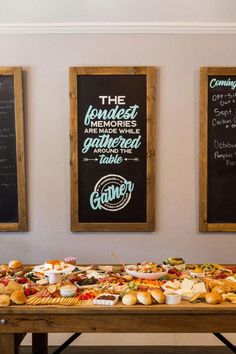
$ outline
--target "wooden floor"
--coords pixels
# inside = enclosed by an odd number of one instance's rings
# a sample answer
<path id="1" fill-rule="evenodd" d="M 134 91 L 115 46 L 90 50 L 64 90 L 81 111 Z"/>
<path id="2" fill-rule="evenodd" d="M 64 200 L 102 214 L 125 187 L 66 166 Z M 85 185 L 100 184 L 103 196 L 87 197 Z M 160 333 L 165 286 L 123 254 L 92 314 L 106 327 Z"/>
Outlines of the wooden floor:
<path id="1" fill-rule="evenodd" d="M 148 346 L 144 347 L 138 346 L 123 346 L 119 347 L 113 346 L 104 346 L 106 347 L 98 346 L 94 347 L 90 346 L 83 347 L 83 346 L 78 347 L 74 346 L 71 346 L 62 352 L 64 354 L 228 354 L 232 353 L 228 348 L 220 346 L 202 347 L 204 346 L 195 347 L 197 346 L 186 346 L 182 347 L 168 346 Z M 22 347 L 19 354 L 31 354 L 31 350 L 30 347 Z M 50 347 L 49 354 L 54 352 L 56 349 L 56 347 Z"/>

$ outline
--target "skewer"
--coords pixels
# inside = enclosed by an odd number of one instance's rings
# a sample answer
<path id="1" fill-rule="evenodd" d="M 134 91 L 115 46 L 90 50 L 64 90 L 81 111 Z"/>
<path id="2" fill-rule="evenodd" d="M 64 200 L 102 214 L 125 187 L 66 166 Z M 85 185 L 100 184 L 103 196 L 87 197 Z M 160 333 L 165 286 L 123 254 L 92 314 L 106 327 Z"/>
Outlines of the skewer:
<path id="1" fill-rule="evenodd" d="M 116 261 L 118 261 L 118 263 L 124 266 L 125 266 L 125 264 L 120 258 L 117 254 L 112 251 L 110 251 L 111 254 Z"/>

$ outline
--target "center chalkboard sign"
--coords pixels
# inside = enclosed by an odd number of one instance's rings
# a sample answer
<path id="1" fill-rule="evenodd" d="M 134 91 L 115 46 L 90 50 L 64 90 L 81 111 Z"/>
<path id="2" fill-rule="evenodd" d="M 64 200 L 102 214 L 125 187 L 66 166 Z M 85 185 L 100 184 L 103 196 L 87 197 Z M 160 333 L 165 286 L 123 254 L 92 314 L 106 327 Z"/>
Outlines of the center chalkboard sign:
<path id="1" fill-rule="evenodd" d="M 20 68 L 0 68 L 0 231 L 21 231 L 26 230 L 26 212 L 25 189 L 24 154 L 23 127 L 22 96 L 22 81 Z"/>
<path id="2" fill-rule="evenodd" d="M 154 225 L 153 202 L 154 186 L 153 165 L 153 104 L 154 72 L 153 68 L 71 68 L 70 74 L 71 94 L 71 171 L 72 231 L 139 231 L 143 230 L 151 231 Z M 146 119 L 149 113 L 150 120 Z"/>
<path id="3" fill-rule="evenodd" d="M 236 129 L 236 68 L 203 68 L 201 71 L 201 137 L 200 164 L 201 172 L 200 205 L 200 227 L 201 231 L 236 231 Z"/>

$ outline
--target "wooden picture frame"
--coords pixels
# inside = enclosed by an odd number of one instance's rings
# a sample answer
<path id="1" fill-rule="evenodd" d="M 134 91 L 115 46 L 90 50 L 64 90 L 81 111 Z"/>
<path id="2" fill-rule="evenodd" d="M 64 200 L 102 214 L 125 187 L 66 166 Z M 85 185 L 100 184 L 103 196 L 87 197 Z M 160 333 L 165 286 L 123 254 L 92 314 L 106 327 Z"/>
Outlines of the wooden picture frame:
<path id="1" fill-rule="evenodd" d="M 155 150 L 155 68 L 151 67 L 72 67 L 69 69 L 70 77 L 70 152 L 71 190 L 71 231 L 153 231 L 155 222 L 155 172 L 154 168 Z M 130 135 L 120 138 L 126 141 L 126 148 L 133 140 L 133 149 L 129 149 L 130 156 L 125 152 L 122 156 L 120 145 L 116 163 L 121 165 L 115 165 L 114 161 L 110 163 L 102 161 L 103 154 L 95 155 L 96 148 L 89 150 L 93 158 L 83 157 L 81 151 L 85 150 L 84 146 L 87 132 L 85 122 L 88 112 L 88 107 L 94 104 L 93 108 L 103 104 L 106 112 L 124 107 L 128 107 L 128 100 L 131 107 L 136 107 L 135 99 L 145 103 L 139 105 L 135 114 L 138 114 L 139 122 L 132 115 L 133 123 L 132 129 L 140 129 L 135 131 L 130 130 Z M 116 183 L 122 196 L 121 201 L 117 200 L 117 205 L 111 200 L 104 202 L 105 195 L 103 191 L 114 187 Z M 140 179 L 136 183 L 144 186 L 136 189 L 135 195 L 132 189 L 134 184 L 123 177 L 123 172 L 133 176 L 137 179 L 139 174 L 140 170 Z M 113 123 L 110 137 L 114 140 L 123 130 L 117 128 L 117 123 Z M 97 126 L 97 130 L 92 132 L 89 139 L 93 143 L 97 137 L 102 137 L 98 133 L 106 130 Z M 101 193 L 95 204 L 91 200 L 90 192 L 98 194 L 98 189 Z M 145 208 L 138 208 L 134 201 L 139 200 L 143 207 L 145 198 Z M 134 160 L 139 150 L 138 144 L 143 150 L 139 157 Z M 94 182 L 89 181 L 96 176 L 97 183 L 93 190 Z M 97 118 L 98 124 L 102 124 L 102 118 Z M 145 186 L 142 178 L 145 169 Z M 138 130 L 141 136 L 144 130 L 145 136 L 138 137 Z M 143 199 L 137 199 L 146 191 Z M 92 119 L 97 120 L 92 117 L 89 122 L 91 130 Z M 112 153 L 110 158 L 114 160 L 116 156 Z M 122 123 L 127 127 L 132 123 Z M 104 155 L 104 160 L 109 161 L 108 157 Z M 104 169 L 106 176 L 101 178 Z M 134 166 L 140 163 L 140 169 Z M 89 161 L 96 160 L 94 164 Z M 91 170 L 87 167 L 90 163 Z M 122 120 L 128 122 L 130 119 Z M 138 113 L 139 108 L 142 114 Z M 132 139 L 127 143 L 128 138 Z M 107 139 L 109 134 L 105 134 Z"/>
<path id="2" fill-rule="evenodd" d="M 202 232 L 236 232 L 236 205 L 230 195 L 231 193 L 232 181 L 236 179 L 235 169 L 236 161 L 234 161 L 236 153 L 236 148 L 229 148 L 221 144 L 226 141 L 233 141 L 232 138 L 236 131 L 236 126 L 233 115 L 233 108 L 236 114 L 236 86 L 232 89 L 231 81 L 236 83 L 236 67 L 203 67 L 200 71 L 200 142 L 199 157 L 200 173 L 199 180 L 200 184 L 199 193 L 199 230 Z M 232 195 L 236 197 L 236 191 L 233 186 Z"/>
<path id="3" fill-rule="evenodd" d="M 0 208 L 0 231 L 27 231 L 27 216 L 26 193 L 25 170 L 24 134 L 23 111 L 22 76 L 22 69 L 19 67 L 5 67 L 0 69 L 0 159 L 1 163 L 0 170 L 0 199 L 1 197 Z M 7 206 L 3 203 L 7 200 Z M 4 216 L 1 216 L 4 210 Z M 7 193 L 5 189 L 8 189 Z"/>

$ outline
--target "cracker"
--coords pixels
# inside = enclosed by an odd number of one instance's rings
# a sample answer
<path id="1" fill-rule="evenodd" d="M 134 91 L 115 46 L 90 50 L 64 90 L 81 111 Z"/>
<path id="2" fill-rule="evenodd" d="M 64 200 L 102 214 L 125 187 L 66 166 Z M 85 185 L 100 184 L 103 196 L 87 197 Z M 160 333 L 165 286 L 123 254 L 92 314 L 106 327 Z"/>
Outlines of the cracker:
<path id="1" fill-rule="evenodd" d="M 29 298 L 28 298 L 26 302 L 26 304 L 30 304 L 28 305 L 34 304 L 34 302 L 36 302 L 39 298 L 37 296 L 33 296 Z"/>
<path id="2" fill-rule="evenodd" d="M 39 297 L 34 301 L 33 305 L 40 305 L 41 303 L 41 298 Z"/>
<path id="3" fill-rule="evenodd" d="M 52 293 L 56 292 L 57 288 L 56 285 L 50 285 L 48 287 L 47 285 L 47 290 L 50 294 L 54 294 Z"/>
<path id="4" fill-rule="evenodd" d="M 57 305 L 60 303 L 60 297 L 55 298 L 52 300 L 54 300 L 54 304 Z"/>
<path id="5" fill-rule="evenodd" d="M 41 302 L 43 305 L 48 303 L 48 300 L 51 298 L 47 297 L 44 297 L 46 298 L 42 298 L 42 302 Z"/>

